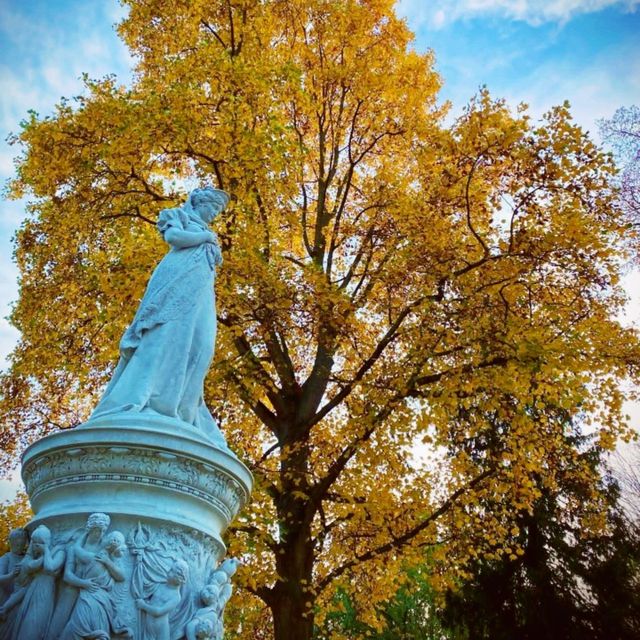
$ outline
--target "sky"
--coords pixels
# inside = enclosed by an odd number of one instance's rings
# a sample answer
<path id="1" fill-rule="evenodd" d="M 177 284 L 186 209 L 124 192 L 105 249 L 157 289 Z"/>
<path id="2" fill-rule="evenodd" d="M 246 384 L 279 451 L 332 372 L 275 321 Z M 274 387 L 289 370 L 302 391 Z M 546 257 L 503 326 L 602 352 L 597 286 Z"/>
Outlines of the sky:
<path id="1" fill-rule="evenodd" d="M 539 117 L 552 106 L 569 100 L 575 120 L 597 138 L 597 119 L 611 117 L 618 107 L 640 103 L 640 0 L 398 0 L 396 9 L 416 35 L 414 46 L 419 51 L 433 50 L 444 83 L 440 99 L 452 102 L 451 118 L 485 84 L 493 96 L 505 98 L 510 104 L 527 103 L 534 117 Z M 19 130 L 21 120 L 33 109 L 42 116 L 51 114 L 62 96 L 72 97 L 82 92 L 82 73 L 94 78 L 114 73 L 122 84 L 130 82 L 133 60 L 112 27 L 127 13 L 117 0 L 0 0 L 0 181 L 3 185 L 13 175 L 13 159 L 18 150 L 6 143 L 6 136 Z M 0 200 L 0 369 L 19 336 L 5 319 L 18 295 L 17 271 L 12 261 L 12 237 L 24 217 L 25 203 Z M 640 274 L 631 271 L 624 280 L 630 298 L 625 321 L 640 324 Z M 633 416 L 640 423 L 640 411 L 632 407 Z M 0 499 L 8 490 L 0 483 Z"/>

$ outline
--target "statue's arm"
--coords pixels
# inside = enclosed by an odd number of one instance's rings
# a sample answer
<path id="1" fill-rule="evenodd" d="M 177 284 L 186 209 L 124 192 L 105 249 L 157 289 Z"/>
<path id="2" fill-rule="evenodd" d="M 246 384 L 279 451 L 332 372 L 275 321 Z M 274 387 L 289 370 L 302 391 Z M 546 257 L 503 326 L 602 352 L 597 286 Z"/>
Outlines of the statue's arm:
<path id="1" fill-rule="evenodd" d="M 25 588 L 21 588 L 20 590 L 14 591 L 4 604 L 0 608 L 0 619 L 4 617 L 8 612 L 22 601 L 24 597 L 26 590 Z"/>
<path id="2" fill-rule="evenodd" d="M 115 581 L 119 582 L 123 582 L 125 579 L 125 574 L 117 564 L 108 557 L 101 554 L 97 558 L 106 568 Z"/>
<path id="3" fill-rule="evenodd" d="M 59 550 L 53 553 L 51 551 L 47 546 L 45 549 L 44 556 L 43 567 L 46 572 L 57 573 L 65 562 L 66 556 L 66 552 L 62 550 Z"/>
<path id="4" fill-rule="evenodd" d="M 198 618 L 194 617 L 187 625 L 185 629 L 186 640 L 197 640 L 196 633 L 196 627 L 198 622 Z"/>
<path id="5" fill-rule="evenodd" d="M 174 227 L 169 227 L 164 233 L 164 238 L 167 243 L 177 248 L 186 248 L 200 245 L 209 242 L 215 242 L 215 237 L 213 233 L 209 231 L 204 231 L 192 232 Z"/>
<path id="6" fill-rule="evenodd" d="M 39 570 L 43 567 L 44 560 L 44 556 L 40 556 L 39 558 L 26 558 L 22 561 L 21 565 L 27 573 L 33 573 Z"/>
<path id="7" fill-rule="evenodd" d="M 5 554 L 0 560 L 0 585 L 3 585 L 12 580 L 15 576 L 15 571 L 9 571 L 9 563 L 8 558 Z"/>
<path id="8" fill-rule="evenodd" d="M 147 603 L 144 609 L 147 613 L 154 617 L 161 617 L 169 614 L 180 602 L 180 595 L 176 593 L 176 595 L 168 598 L 165 602 L 160 604 L 157 606 Z"/>
<path id="9" fill-rule="evenodd" d="M 68 552 L 63 578 L 66 583 L 77 588 L 87 588 L 90 584 L 88 580 L 85 580 L 79 577 L 72 571 L 75 563 L 75 553 L 72 547 Z"/>

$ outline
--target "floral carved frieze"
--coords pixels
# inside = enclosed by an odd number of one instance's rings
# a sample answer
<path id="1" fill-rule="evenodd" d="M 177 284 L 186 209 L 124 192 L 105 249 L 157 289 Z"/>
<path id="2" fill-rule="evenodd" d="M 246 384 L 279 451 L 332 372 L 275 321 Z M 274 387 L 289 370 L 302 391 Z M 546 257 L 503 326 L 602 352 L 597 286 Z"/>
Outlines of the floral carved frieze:
<path id="1" fill-rule="evenodd" d="M 28 492 L 32 499 L 51 488 L 66 484 L 114 481 L 161 487 L 200 498 L 220 510 L 228 520 L 232 520 L 247 498 L 245 490 L 233 477 L 212 465 L 183 455 L 148 448 L 96 446 L 79 448 L 68 448 L 47 453 L 29 460 L 23 470 L 23 478 Z"/>

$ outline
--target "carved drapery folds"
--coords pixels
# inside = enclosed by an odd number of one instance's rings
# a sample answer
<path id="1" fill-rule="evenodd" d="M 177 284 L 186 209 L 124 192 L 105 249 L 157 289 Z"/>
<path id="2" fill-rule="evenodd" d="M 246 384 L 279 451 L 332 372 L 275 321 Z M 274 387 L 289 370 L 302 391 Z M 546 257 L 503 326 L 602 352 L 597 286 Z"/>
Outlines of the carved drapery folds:
<path id="1" fill-rule="evenodd" d="M 85 526 L 66 531 L 62 526 L 54 534 L 46 525 L 38 525 L 30 535 L 22 528 L 10 534 L 11 551 L 0 559 L 0 582 L 3 588 L 0 606 L 0 639 L 5 640 L 78 640 L 89 638 L 100 640 L 220 640 L 223 636 L 223 611 L 231 593 L 231 578 L 238 564 L 236 559 L 228 559 L 217 565 L 217 545 L 204 534 L 177 527 L 157 527 L 137 523 L 125 531 L 113 528 L 110 516 L 101 512 L 89 515 Z"/>

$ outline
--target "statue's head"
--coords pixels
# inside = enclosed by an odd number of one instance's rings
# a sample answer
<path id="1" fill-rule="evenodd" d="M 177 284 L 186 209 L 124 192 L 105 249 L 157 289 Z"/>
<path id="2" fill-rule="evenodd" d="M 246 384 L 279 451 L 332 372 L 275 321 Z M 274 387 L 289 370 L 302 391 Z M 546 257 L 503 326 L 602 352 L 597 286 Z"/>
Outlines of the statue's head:
<path id="1" fill-rule="evenodd" d="M 9 535 L 9 545 L 12 553 L 23 556 L 26 551 L 29 542 L 27 530 L 23 528 L 16 528 L 11 531 Z"/>
<path id="2" fill-rule="evenodd" d="M 215 584 L 208 584 L 201 590 L 200 595 L 203 604 L 208 607 L 212 605 L 216 602 L 218 595 L 219 589 L 219 585 Z"/>
<path id="3" fill-rule="evenodd" d="M 215 630 L 213 621 L 205 618 L 203 619 L 199 619 L 195 627 L 195 636 L 197 640 L 209 640 L 214 638 L 214 632 Z"/>
<path id="4" fill-rule="evenodd" d="M 110 518 L 107 514 L 101 513 L 93 513 L 88 517 L 86 525 L 86 532 L 91 533 L 98 534 L 96 533 L 104 534 L 108 528 L 110 524 Z"/>
<path id="5" fill-rule="evenodd" d="M 189 569 L 187 563 L 182 560 L 176 560 L 171 567 L 167 575 L 167 582 L 171 584 L 182 585 L 186 582 L 189 573 Z"/>
<path id="6" fill-rule="evenodd" d="M 118 531 L 113 531 L 107 535 L 104 544 L 105 550 L 111 555 L 117 557 L 121 557 L 126 549 L 125 539 L 123 534 Z"/>
<path id="7" fill-rule="evenodd" d="M 39 525 L 34 531 L 31 537 L 31 545 L 30 543 L 31 554 L 36 557 L 40 557 L 44 553 L 44 549 L 49 545 L 51 538 L 50 530 L 44 525 Z"/>
<path id="8" fill-rule="evenodd" d="M 229 195 L 224 191 L 210 187 L 206 187 L 193 190 L 189 197 L 189 203 L 193 209 L 197 212 L 204 222 L 209 223 L 226 207 L 229 201 Z"/>

